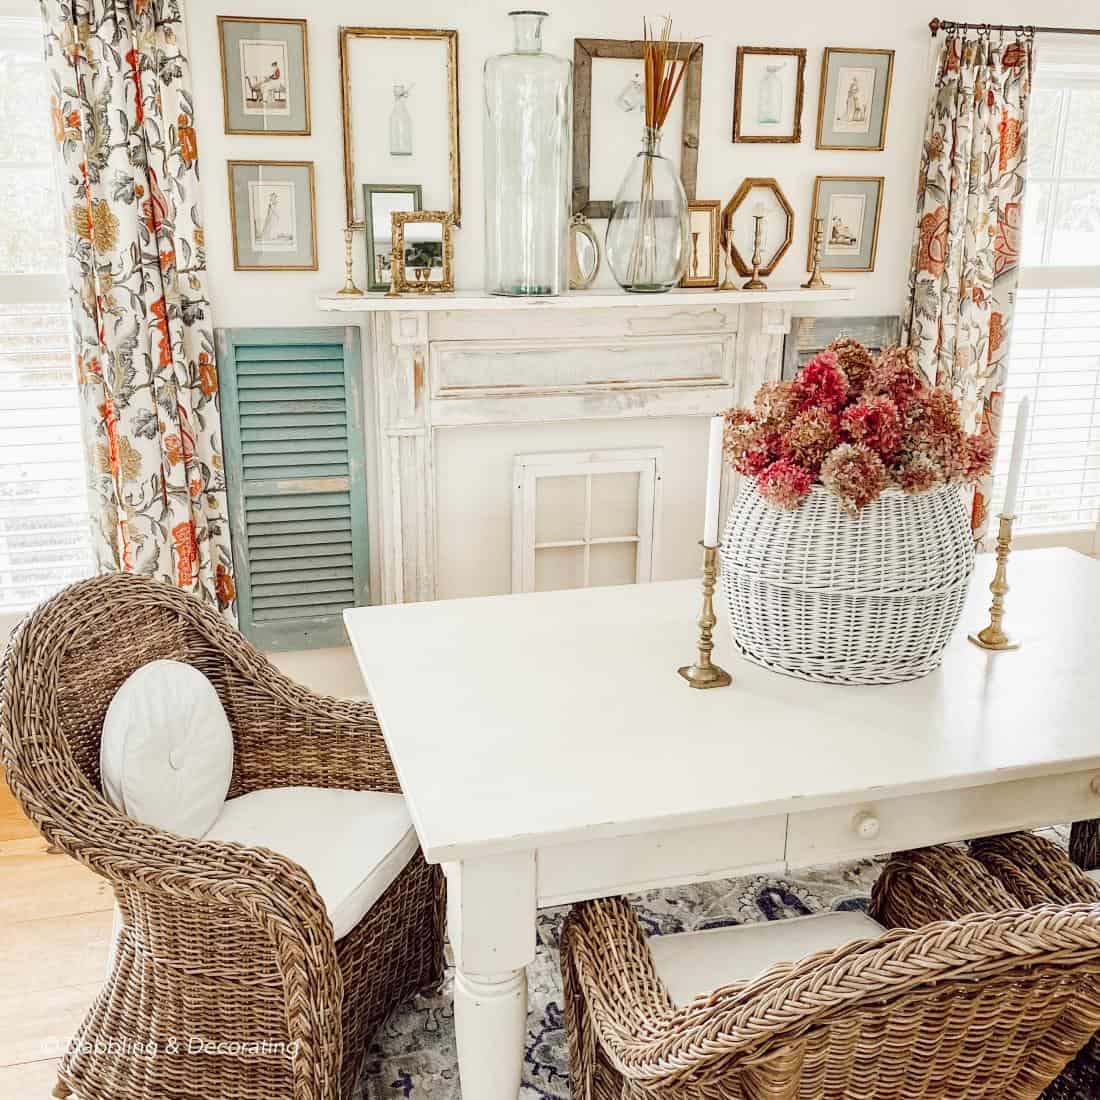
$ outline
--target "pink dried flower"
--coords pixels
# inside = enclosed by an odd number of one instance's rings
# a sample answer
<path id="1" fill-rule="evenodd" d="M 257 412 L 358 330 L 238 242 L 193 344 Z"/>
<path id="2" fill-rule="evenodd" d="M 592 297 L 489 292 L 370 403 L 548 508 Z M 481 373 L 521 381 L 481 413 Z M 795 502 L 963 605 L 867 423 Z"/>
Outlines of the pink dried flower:
<path id="1" fill-rule="evenodd" d="M 844 443 L 835 448 L 827 457 L 822 465 L 820 477 L 826 488 L 839 498 L 842 506 L 851 515 L 857 515 L 859 511 L 877 498 L 888 483 L 887 471 L 881 459 L 873 451 L 861 444 Z"/>
<path id="2" fill-rule="evenodd" d="M 874 362 L 873 356 L 864 346 L 854 339 L 845 336 L 834 340 L 827 348 L 836 355 L 837 365 L 847 378 L 850 394 L 855 395 L 861 393 L 868 374 Z"/>
<path id="3" fill-rule="evenodd" d="M 755 477 L 780 457 L 780 437 L 774 433 L 766 433 L 761 431 L 756 434 L 750 443 L 744 450 L 734 467 L 741 474 Z"/>
<path id="4" fill-rule="evenodd" d="M 848 396 L 848 382 L 837 364 L 837 356 L 832 352 L 827 350 L 818 354 L 803 367 L 790 385 L 799 410 L 811 407 L 822 407 L 833 412 L 839 412 L 844 406 Z"/>
<path id="5" fill-rule="evenodd" d="M 784 458 L 770 464 L 758 477 L 756 483 L 761 496 L 772 504 L 785 509 L 795 509 L 809 493 L 813 480 L 812 476 L 808 471 L 789 459 Z"/>
<path id="6" fill-rule="evenodd" d="M 923 493 L 943 483 L 943 474 L 941 469 L 928 455 L 915 454 L 908 457 L 904 464 L 892 470 L 893 480 L 906 492 L 912 494 Z"/>
<path id="7" fill-rule="evenodd" d="M 790 424 L 800 407 L 791 382 L 765 382 L 759 389 L 754 399 L 754 415 L 761 425 L 772 431 L 784 431 Z"/>
<path id="8" fill-rule="evenodd" d="M 988 474 L 992 467 L 995 451 L 995 442 L 991 432 L 984 431 L 966 437 L 963 446 L 962 468 L 964 478 L 970 482 L 976 482 Z"/>
<path id="9" fill-rule="evenodd" d="M 865 378 L 863 392 L 864 397 L 883 395 L 890 397 L 899 409 L 905 408 L 911 398 L 918 396 L 928 389 L 927 381 L 914 364 L 911 349 L 890 348 L 883 351 L 872 365 Z"/>
<path id="10" fill-rule="evenodd" d="M 732 466 L 736 465 L 748 448 L 752 445 L 759 428 L 755 415 L 749 410 L 736 408 L 726 411 L 724 418 L 723 449 L 727 462 Z"/>
<path id="11" fill-rule="evenodd" d="M 839 421 L 835 414 L 822 407 L 812 407 L 801 412 L 795 419 L 782 440 L 783 449 L 796 463 L 813 474 L 817 472 L 826 455 L 840 442 Z"/>
<path id="12" fill-rule="evenodd" d="M 902 444 L 902 422 L 897 406 L 885 394 L 867 398 L 846 408 L 841 419 L 841 426 L 852 442 L 864 444 L 887 462 Z"/>

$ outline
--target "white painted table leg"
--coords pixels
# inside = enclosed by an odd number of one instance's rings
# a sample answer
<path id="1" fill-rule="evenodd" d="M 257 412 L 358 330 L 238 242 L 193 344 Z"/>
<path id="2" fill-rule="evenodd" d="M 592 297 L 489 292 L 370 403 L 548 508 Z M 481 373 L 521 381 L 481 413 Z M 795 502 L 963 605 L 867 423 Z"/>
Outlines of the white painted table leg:
<path id="1" fill-rule="evenodd" d="M 515 852 L 483 860 L 444 865 L 448 884 L 448 928 L 456 965 L 454 996 L 456 1041 L 463 1100 L 516 1100 L 521 1081 L 527 1019 L 527 986 L 525 966 L 534 959 L 536 899 L 535 852 Z"/>
<path id="2" fill-rule="evenodd" d="M 489 976 L 469 975 L 457 970 L 454 985 L 455 1027 L 463 1100 L 516 1100 L 521 1081 L 527 1018 L 527 987 L 526 970 L 520 969 L 506 974 Z"/>

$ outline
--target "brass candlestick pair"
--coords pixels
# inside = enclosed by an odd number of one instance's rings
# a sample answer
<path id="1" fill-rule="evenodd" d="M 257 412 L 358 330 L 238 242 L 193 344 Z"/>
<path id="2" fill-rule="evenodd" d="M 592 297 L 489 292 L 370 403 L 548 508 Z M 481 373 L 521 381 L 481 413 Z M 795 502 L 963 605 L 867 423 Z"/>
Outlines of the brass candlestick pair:
<path id="1" fill-rule="evenodd" d="M 990 609 L 990 623 L 983 630 L 967 635 L 970 641 L 981 648 L 991 651 L 1002 651 L 1018 649 L 1021 643 L 1013 639 L 1003 631 L 1004 597 L 1009 590 L 1007 579 L 1007 563 L 1011 548 L 1013 516 L 1000 515 L 996 548 L 996 568 L 990 587 L 993 598 Z"/>
<path id="2" fill-rule="evenodd" d="M 703 573 L 703 598 L 701 615 L 697 621 L 700 629 L 697 658 L 694 664 L 680 668 L 678 672 L 692 687 L 701 689 L 725 686 L 732 682 L 731 675 L 711 662 L 713 647 L 712 633 L 717 621 L 714 610 L 713 599 L 718 571 L 718 546 L 704 546 Z"/>

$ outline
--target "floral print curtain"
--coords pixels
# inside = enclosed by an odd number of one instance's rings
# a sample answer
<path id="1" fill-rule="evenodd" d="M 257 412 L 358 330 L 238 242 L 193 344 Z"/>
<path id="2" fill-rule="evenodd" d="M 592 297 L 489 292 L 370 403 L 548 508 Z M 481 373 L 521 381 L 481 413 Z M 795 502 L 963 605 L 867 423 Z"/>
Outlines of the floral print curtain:
<path id="1" fill-rule="evenodd" d="M 93 536 L 99 568 L 145 574 L 169 582 L 216 605 L 232 620 L 236 613 L 211 314 L 205 290 L 204 238 L 199 209 L 198 161 L 188 63 L 182 52 L 183 15 L 177 0 L 41 0 L 52 89 L 51 106 L 67 232 L 67 261 L 82 424 L 88 459 Z"/>
<path id="2" fill-rule="evenodd" d="M 925 129 L 907 309 L 903 322 L 903 338 L 915 351 L 919 365 L 932 381 L 949 386 L 959 401 L 967 430 L 986 429 L 998 433 L 1018 256 L 1027 149 L 1027 112 L 1032 66 L 1031 36 L 1000 39 L 995 33 L 949 34 L 942 43 L 930 112 Z M 975 491 L 971 522 L 979 539 L 987 527 L 990 484 L 988 478 Z"/>

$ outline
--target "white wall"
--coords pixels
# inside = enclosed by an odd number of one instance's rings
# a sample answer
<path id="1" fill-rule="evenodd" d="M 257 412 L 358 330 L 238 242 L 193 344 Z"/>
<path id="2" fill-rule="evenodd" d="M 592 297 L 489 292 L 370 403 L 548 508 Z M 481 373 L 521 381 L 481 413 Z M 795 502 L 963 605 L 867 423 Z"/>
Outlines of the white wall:
<path id="1" fill-rule="evenodd" d="M 479 0 L 411 0 L 400 7 L 372 0 L 236 0 L 188 0 L 189 30 L 201 160 L 211 289 L 217 325 L 333 323 L 333 316 L 314 311 L 314 296 L 343 284 L 343 180 L 337 35 L 339 25 L 445 27 L 458 29 L 463 225 L 456 235 L 457 283 L 465 289 L 482 286 L 481 68 L 487 56 L 510 48 L 509 4 Z M 795 242 L 772 278 L 780 286 L 803 281 L 809 207 L 815 175 L 883 175 L 886 179 L 876 271 L 830 279 L 857 287 L 857 301 L 836 308 L 848 314 L 899 311 L 908 267 L 919 145 L 925 114 L 929 58 L 928 20 L 934 15 L 958 19 L 1081 24 L 1090 6 L 1081 0 L 969 0 L 900 2 L 885 0 L 844 0 L 839 5 L 810 0 L 731 4 L 722 0 L 681 0 L 676 5 L 651 5 L 653 12 L 671 11 L 677 31 L 705 42 L 698 197 L 727 200 L 745 176 L 775 176 L 796 211 Z M 312 84 L 312 135 L 306 138 L 224 135 L 216 21 L 217 14 L 308 17 Z M 243 273 L 233 272 L 225 165 L 226 159 L 312 159 L 316 165 L 319 271 L 315 273 Z M 894 48 L 896 54 L 886 149 L 881 153 L 818 152 L 814 148 L 821 55 L 825 45 Z M 730 142 L 734 60 L 736 45 L 798 46 L 808 49 L 802 143 L 798 145 L 756 146 Z M 545 48 L 571 58 L 574 37 L 640 38 L 641 16 L 651 8 L 631 0 L 555 0 L 545 27 Z M 362 286 L 362 238 L 356 239 L 357 278 Z"/>

